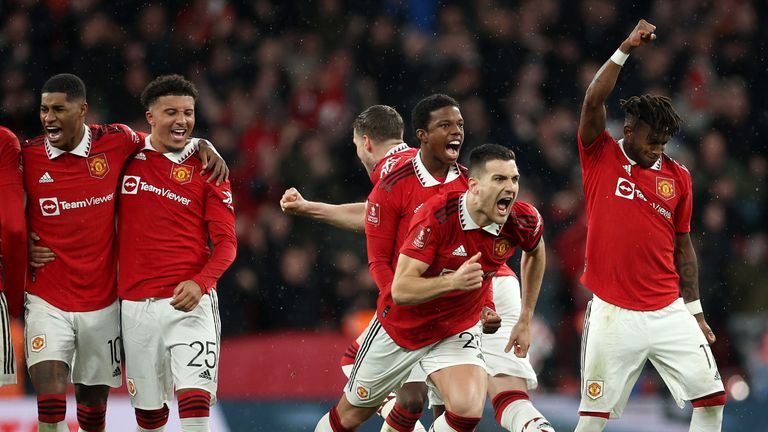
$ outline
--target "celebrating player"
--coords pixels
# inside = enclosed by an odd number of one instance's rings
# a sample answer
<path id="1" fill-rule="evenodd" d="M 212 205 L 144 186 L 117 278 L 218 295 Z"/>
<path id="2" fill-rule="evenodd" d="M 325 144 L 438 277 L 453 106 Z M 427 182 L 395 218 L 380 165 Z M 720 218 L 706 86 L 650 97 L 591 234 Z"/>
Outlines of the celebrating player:
<path id="1" fill-rule="evenodd" d="M 127 386 L 136 414 L 139 432 L 164 430 L 175 389 L 178 400 L 182 429 L 186 431 L 209 431 L 209 406 L 215 399 L 219 367 L 220 331 L 216 282 L 236 257 L 236 242 L 232 196 L 228 181 L 218 186 L 192 174 L 201 170 L 202 164 L 196 153 L 196 138 L 190 138 L 195 122 L 195 103 L 197 91 L 192 83 L 177 74 L 158 77 L 145 88 L 141 97 L 152 132 L 144 140 L 144 148 L 127 164 L 122 180 L 118 224 L 119 263 L 118 294 L 122 300 L 121 307 Z M 209 235 L 213 245 L 212 254 L 208 246 Z"/>
<path id="2" fill-rule="evenodd" d="M 23 296 L 27 266 L 27 242 L 26 225 L 24 217 L 24 198 L 19 141 L 9 129 L 0 126 L 0 202 L 0 263 L 0 332 L 4 336 L 0 340 L 0 387 L 17 382 L 15 358 L 11 335 L 9 314 L 18 318 L 23 308 Z"/>
<path id="3" fill-rule="evenodd" d="M 709 344 L 715 343 L 715 336 L 706 322 L 699 299 L 698 267 L 689 232 L 692 204 L 691 176 L 687 169 L 664 154 L 665 145 L 679 129 L 681 121 L 667 97 L 651 95 L 634 96 L 620 102 L 625 114 L 622 140 L 617 142 L 607 133 L 605 102 L 615 85 L 621 68 L 632 50 L 656 39 L 655 26 L 641 19 L 618 49 L 596 74 L 586 93 L 581 112 L 578 141 L 588 221 L 586 268 L 581 282 L 595 294 L 585 317 L 582 347 L 582 392 L 577 432 L 602 431 L 608 420 L 621 415 L 633 386 L 648 359 L 655 366 L 680 406 L 688 399 L 694 405 L 690 431 L 720 431 L 726 396 Z"/>

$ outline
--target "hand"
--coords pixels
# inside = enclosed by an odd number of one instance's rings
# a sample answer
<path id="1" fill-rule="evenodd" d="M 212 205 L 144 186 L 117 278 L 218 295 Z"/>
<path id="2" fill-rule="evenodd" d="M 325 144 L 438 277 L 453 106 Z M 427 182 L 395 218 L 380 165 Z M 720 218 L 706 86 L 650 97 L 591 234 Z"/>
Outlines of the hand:
<path id="1" fill-rule="evenodd" d="M 500 328 L 502 320 L 500 316 L 493 310 L 486 306 L 483 309 L 481 313 L 481 320 L 484 334 L 491 334 L 495 333 Z"/>
<path id="2" fill-rule="evenodd" d="M 229 169 L 225 162 L 217 153 L 213 151 L 212 146 L 207 140 L 201 139 L 200 138 L 198 150 L 201 158 L 202 166 L 201 175 L 206 173 L 207 171 L 211 171 L 211 174 L 206 182 L 210 182 L 215 179 L 217 187 L 223 182 L 228 181 L 229 177 Z"/>
<path id="3" fill-rule="evenodd" d="M 634 48 L 655 40 L 656 38 L 655 32 L 656 26 L 649 23 L 643 19 L 641 19 L 622 45 L 622 51 L 627 53 Z"/>
<path id="4" fill-rule="evenodd" d="M 43 246 L 37 246 L 34 242 L 40 241 L 40 237 L 34 232 L 29 232 L 28 236 L 29 248 L 29 265 L 33 268 L 42 268 L 45 264 L 55 260 L 56 256 L 51 249 Z"/>
<path id="5" fill-rule="evenodd" d="M 698 324 L 704 335 L 710 345 L 716 341 L 716 337 L 715 335 L 706 321 L 703 313 L 698 313 L 700 314 L 695 315 L 696 321 L 697 319 Z"/>
<path id="6" fill-rule="evenodd" d="M 187 280 L 178 284 L 173 293 L 173 297 L 170 303 L 171 306 L 180 311 L 187 312 L 194 310 L 199 303 L 202 296 L 202 291 L 200 287 L 195 281 Z"/>
<path id="7" fill-rule="evenodd" d="M 280 201 L 280 205 L 283 212 L 293 215 L 303 215 L 305 206 L 306 206 L 307 202 L 299 192 L 297 189 L 292 187 L 285 191 Z"/>
<path id="8" fill-rule="evenodd" d="M 508 343 L 505 348 L 504 352 L 510 352 L 513 347 L 515 356 L 522 358 L 526 356 L 530 347 L 531 337 L 530 325 L 528 322 L 518 321 L 513 328 Z"/>
<path id="9" fill-rule="evenodd" d="M 478 262 L 481 256 L 481 252 L 480 251 L 462 264 L 454 273 L 450 274 L 453 279 L 452 287 L 455 289 L 468 291 L 478 289 L 482 286 L 483 278 L 483 273 L 481 264 Z"/>

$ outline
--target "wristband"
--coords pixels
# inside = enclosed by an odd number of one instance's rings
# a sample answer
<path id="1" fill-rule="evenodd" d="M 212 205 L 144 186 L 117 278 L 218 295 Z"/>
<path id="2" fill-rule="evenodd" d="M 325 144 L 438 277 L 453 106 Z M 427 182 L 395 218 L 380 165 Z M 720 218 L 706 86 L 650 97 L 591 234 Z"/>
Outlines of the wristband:
<path id="1" fill-rule="evenodd" d="M 619 49 L 617 49 L 610 58 L 610 60 L 622 67 L 629 56 L 629 54 L 623 52 Z"/>
<path id="2" fill-rule="evenodd" d="M 685 305 L 691 315 L 696 315 L 700 313 L 703 313 L 703 311 L 701 303 L 699 299 L 696 300 L 685 304 Z"/>

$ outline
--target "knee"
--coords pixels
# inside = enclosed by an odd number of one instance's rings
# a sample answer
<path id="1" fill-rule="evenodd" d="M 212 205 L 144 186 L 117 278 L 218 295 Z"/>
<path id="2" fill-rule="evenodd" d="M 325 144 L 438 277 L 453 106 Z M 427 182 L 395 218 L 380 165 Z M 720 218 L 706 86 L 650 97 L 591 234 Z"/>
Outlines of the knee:
<path id="1" fill-rule="evenodd" d="M 482 416 L 485 399 L 485 392 L 474 388 L 468 388 L 466 390 L 450 396 L 450 402 L 446 401 L 447 404 L 446 409 L 457 415 L 464 417 L 480 417 Z"/>
<path id="2" fill-rule="evenodd" d="M 98 406 L 107 404 L 108 397 L 110 389 L 109 387 L 104 385 L 88 386 L 80 384 L 75 384 L 75 391 L 77 402 L 86 406 Z"/>
<path id="3" fill-rule="evenodd" d="M 396 392 L 398 405 L 407 411 L 413 413 L 418 413 L 422 412 L 427 396 L 427 388 L 425 383 L 406 383 Z"/>

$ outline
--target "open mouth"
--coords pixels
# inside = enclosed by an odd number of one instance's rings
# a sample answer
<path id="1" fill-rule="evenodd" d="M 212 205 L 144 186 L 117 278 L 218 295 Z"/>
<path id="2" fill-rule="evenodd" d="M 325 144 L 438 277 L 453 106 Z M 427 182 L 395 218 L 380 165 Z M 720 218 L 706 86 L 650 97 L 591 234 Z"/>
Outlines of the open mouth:
<path id="1" fill-rule="evenodd" d="M 446 145 L 446 152 L 453 158 L 457 159 L 460 151 L 461 143 L 459 140 L 453 140 Z"/>
<path id="2" fill-rule="evenodd" d="M 497 210 L 501 216 L 505 216 L 510 213 L 513 201 L 512 197 L 501 198 L 501 199 L 497 201 L 496 206 Z"/>
<path id="3" fill-rule="evenodd" d="M 58 142 L 61 138 L 63 134 L 62 130 L 60 127 L 54 126 L 47 126 L 46 125 L 45 130 L 46 138 L 47 136 L 49 142 Z"/>
<path id="4" fill-rule="evenodd" d="M 175 128 L 170 130 L 171 134 L 171 135 L 174 139 L 181 140 L 185 139 L 186 137 L 187 130 L 183 128 Z"/>

